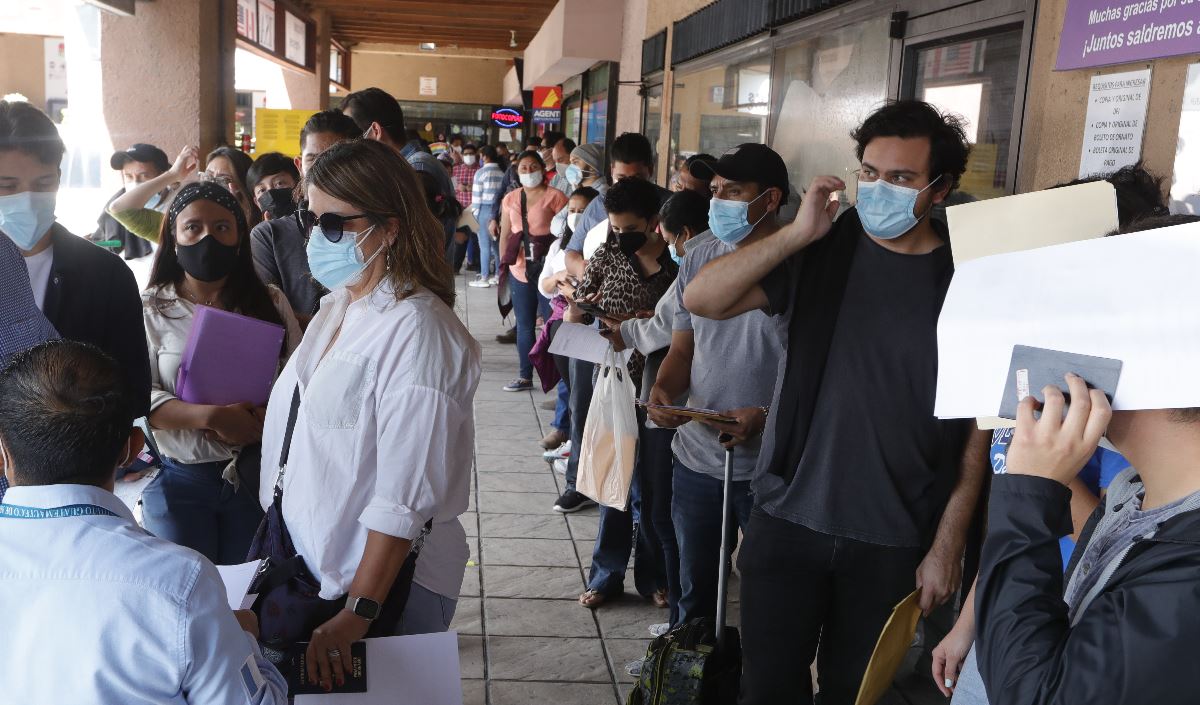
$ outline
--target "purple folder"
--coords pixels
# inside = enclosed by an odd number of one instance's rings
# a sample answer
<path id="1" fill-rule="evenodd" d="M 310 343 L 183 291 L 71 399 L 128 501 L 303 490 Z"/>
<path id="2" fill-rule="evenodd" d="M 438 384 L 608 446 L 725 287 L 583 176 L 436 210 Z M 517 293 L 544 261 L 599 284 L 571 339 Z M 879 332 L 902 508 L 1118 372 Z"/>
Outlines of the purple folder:
<path id="1" fill-rule="evenodd" d="M 247 402 L 265 407 L 278 368 L 285 332 L 283 327 L 243 315 L 205 306 L 198 306 L 178 372 L 175 396 L 186 402 L 199 404 L 226 405 Z"/>

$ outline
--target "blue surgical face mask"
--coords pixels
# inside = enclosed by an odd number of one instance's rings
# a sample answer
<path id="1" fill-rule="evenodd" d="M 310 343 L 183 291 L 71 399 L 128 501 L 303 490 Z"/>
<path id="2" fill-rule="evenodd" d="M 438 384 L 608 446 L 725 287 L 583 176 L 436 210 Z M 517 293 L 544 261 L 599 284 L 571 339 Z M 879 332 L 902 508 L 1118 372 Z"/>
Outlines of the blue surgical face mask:
<path id="1" fill-rule="evenodd" d="M 307 255 L 311 273 L 316 280 L 331 291 L 339 287 L 352 286 L 360 282 L 362 276 L 367 267 L 384 248 L 382 244 L 369 258 L 364 259 L 358 245 L 368 236 L 375 226 L 369 228 L 358 234 L 345 233 L 339 243 L 331 243 L 325 236 L 320 225 L 315 225 L 312 230 L 307 247 Z"/>
<path id="2" fill-rule="evenodd" d="M 572 184 L 577 184 L 581 183 L 583 176 L 582 170 L 577 166 L 571 163 L 565 170 L 564 175 L 568 182 Z"/>
<path id="3" fill-rule="evenodd" d="M 710 229 L 716 238 L 727 244 L 735 245 L 749 235 L 753 230 L 770 213 L 766 213 L 752 224 L 748 220 L 748 211 L 750 205 L 767 194 L 766 190 L 762 194 L 749 202 L 712 198 L 709 207 L 709 223 Z"/>
<path id="4" fill-rule="evenodd" d="M 0 228 L 14 243 L 22 251 L 31 251 L 55 221 L 56 192 L 33 192 L 28 191 L 0 197 Z"/>
<path id="5" fill-rule="evenodd" d="M 867 233 L 879 239 L 889 240 L 897 238 L 912 230 L 921 220 L 914 213 L 917 200 L 920 194 L 935 184 L 941 178 L 940 176 L 921 190 L 895 185 L 882 180 L 871 182 L 860 182 L 856 207 L 861 222 Z"/>
<path id="6" fill-rule="evenodd" d="M 679 255 L 676 250 L 676 246 L 672 246 L 669 248 L 669 252 L 672 259 L 676 264 L 682 266 L 685 257 Z"/>

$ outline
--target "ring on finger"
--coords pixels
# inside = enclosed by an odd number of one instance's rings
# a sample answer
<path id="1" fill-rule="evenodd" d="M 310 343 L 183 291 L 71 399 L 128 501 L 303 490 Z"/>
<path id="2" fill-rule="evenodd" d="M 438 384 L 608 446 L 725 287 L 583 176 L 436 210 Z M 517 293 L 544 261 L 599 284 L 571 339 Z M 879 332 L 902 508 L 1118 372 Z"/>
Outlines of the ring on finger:
<path id="1" fill-rule="evenodd" d="M 332 649 L 327 651 L 327 655 L 332 658 L 336 659 L 341 657 L 341 651 L 338 649 Z"/>

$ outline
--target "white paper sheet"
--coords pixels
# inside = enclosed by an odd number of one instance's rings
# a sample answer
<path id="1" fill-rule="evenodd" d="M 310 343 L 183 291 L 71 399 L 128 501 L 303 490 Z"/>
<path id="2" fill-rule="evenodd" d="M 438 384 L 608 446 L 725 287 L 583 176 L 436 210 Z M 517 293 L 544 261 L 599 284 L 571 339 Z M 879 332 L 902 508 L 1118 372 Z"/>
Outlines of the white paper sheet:
<path id="1" fill-rule="evenodd" d="M 1123 370 L 1113 404 L 1117 410 L 1200 407 L 1200 318 L 1195 311 L 1200 298 L 1200 223 L 1187 225 L 983 258 L 963 264 L 956 270 L 939 319 L 939 371 L 935 414 L 942 418 L 994 416 L 998 413 L 1014 344 L 1020 344 L 1123 360 Z"/>
<path id="2" fill-rule="evenodd" d="M 295 698 L 296 705 L 458 705 L 463 704 L 457 635 L 454 631 L 444 633 L 371 639 L 367 639 L 367 693 L 328 695 L 300 695 Z"/>
<path id="3" fill-rule="evenodd" d="M 1103 181 L 969 203 L 947 208 L 947 220 L 956 266 L 981 257 L 1054 245 L 1100 237 L 1118 228 L 1118 218 L 1115 189 L 1110 183 Z"/>
<path id="4" fill-rule="evenodd" d="M 549 348 L 550 353 L 599 364 L 603 363 L 606 352 L 612 348 L 607 338 L 599 334 L 597 329 L 586 325 L 564 322 L 557 331 Z M 628 349 L 623 353 L 627 361 L 632 354 L 632 349 Z"/>
<path id="5" fill-rule="evenodd" d="M 225 585 L 229 604 L 232 610 L 250 609 L 255 597 L 247 594 L 250 585 L 261 561 L 252 562 L 238 565 L 216 566 Z"/>

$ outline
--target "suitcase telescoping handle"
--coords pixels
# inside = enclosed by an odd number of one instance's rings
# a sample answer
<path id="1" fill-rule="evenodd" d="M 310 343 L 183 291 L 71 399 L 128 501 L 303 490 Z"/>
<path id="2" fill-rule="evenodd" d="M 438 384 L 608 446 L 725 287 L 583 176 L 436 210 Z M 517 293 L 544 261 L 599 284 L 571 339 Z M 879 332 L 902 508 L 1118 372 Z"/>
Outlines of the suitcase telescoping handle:
<path id="1" fill-rule="evenodd" d="M 720 553 L 716 619 L 716 641 L 717 649 L 719 653 L 724 645 L 726 626 L 727 593 L 729 578 L 731 550 L 729 536 L 732 506 L 733 448 L 726 448 L 724 471 Z"/>

